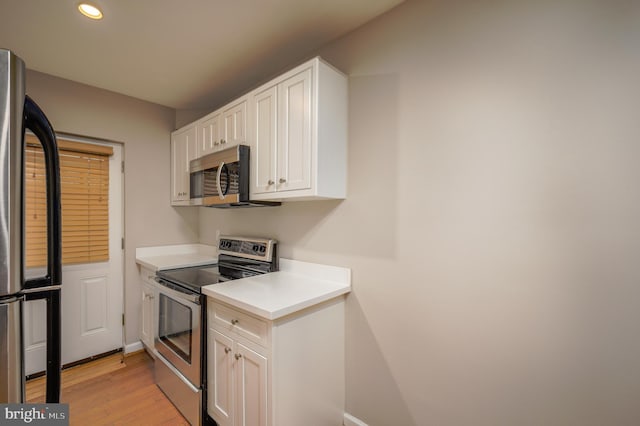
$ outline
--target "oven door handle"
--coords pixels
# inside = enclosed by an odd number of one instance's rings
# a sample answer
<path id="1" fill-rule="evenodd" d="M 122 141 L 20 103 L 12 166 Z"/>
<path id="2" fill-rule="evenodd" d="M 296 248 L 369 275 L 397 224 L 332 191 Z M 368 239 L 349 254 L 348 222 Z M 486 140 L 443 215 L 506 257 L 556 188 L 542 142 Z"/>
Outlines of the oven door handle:
<path id="1" fill-rule="evenodd" d="M 192 303 L 196 305 L 200 305 L 200 295 L 196 294 L 188 293 L 181 292 L 168 287 L 165 283 L 169 283 L 168 282 L 156 276 L 152 279 L 159 285 L 157 287 L 159 291 L 174 299 L 179 300 L 183 300 Z"/>

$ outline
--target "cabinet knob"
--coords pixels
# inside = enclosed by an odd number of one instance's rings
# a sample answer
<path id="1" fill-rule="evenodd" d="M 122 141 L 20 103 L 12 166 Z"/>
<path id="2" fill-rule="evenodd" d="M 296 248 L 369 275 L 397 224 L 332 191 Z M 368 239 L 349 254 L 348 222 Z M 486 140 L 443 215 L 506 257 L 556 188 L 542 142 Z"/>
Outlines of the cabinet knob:
<path id="1" fill-rule="evenodd" d="M 236 360 L 238 360 L 243 356 L 240 354 L 235 354 L 234 356 Z"/>
<path id="2" fill-rule="evenodd" d="M 285 183 L 286 181 L 286 179 L 284 178 L 280 178 L 279 181 L 279 183 Z"/>
<path id="3" fill-rule="evenodd" d="M 227 355 L 230 351 L 231 353 L 231 348 L 227 347 L 226 346 L 224 350 Z"/>
<path id="4" fill-rule="evenodd" d="M 239 320 L 235 319 L 232 319 L 231 322 L 232 325 L 235 325 L 239 323 Z"/>
<path id="5" fill-rule="evenodd" d="M 220 142 L 221 144 L 225 144 L 226 142 L 226 140 L 225 139 L 221 139 Z"/>
<path id="6" fill-rule="evenodd" d="M 214 145 L 219 145 L 219 143 L 216 139 L 214 142 Z"/>
<path id="7" fill-rule="evenodd" d="M 269 180 L 268 183 L 269 186 L 274 184 L 275 182 L 273 180 Z"/>

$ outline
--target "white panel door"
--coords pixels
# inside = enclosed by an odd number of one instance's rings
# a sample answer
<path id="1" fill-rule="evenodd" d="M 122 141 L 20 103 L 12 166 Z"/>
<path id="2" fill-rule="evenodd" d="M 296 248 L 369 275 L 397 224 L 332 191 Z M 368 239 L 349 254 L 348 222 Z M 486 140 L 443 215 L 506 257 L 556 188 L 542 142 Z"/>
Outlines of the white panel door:
<path id="1" fill-rule="evenodd" d="M 108 262 L 73 265 L 63 265 L 62 270 L 62 363 L 66 364 L 123 347 L 123 252 L 121 244 L 123 233 L 123 176 L 121 167 L 122 157 L 122 146 L 116 144 L 112 145 L 114 154 L 110 159 L 109 180 L 109 250 L 110 258 Z M 46 305 L 44 301 L 25 302 L 24 314 L 25 346 L 25 371 L 27 375 L 45 370 L 46 360 Z"/>
<path id="2" fill-rule="evenodd" d="M 197 149 L 195 158 L 197 158 L 215 151 L 220 148 L 220 114 L 216 113 L 197 124 Z"/>
<path id="3" fill-rule="evenodd" d="M 247 102 L 248 101 L 244 100 L 228 108 L 223 111 L 223 135 L 221 141 L 222 145 L 221 148 L 226 148 L 240 144 L 246 143 L 246 132 Z"/>
<path id="4" fill-rule="evenodd" d="M 189 164 L 191 160 L 196 158 L 197 153 L 196 132 L 196 126 L 194 125 L 178 133 L 173 134 L 171 142 L 171 159 L 172 157 L 171 170 L 172 183 L 171 190 L 171 201 L 179 203 L 188 204 L 190 197 L 190 183 Z"/>
<path id="5" fill-rule="evenodd" d="M 154 322 L 155 311 L 154 306 L 155 298 L 153 286 L 143 281 L 142 286 L 142 310 L 141 333 L 141 341 L 152 351 L 154 347 L 154 339 L 155 335 Z"/>
<path id="6" fill-rule="evenodd" d="M 254 140 L 251 152 L 252 182 L 252 193 L 257 194 L 268 192 L 274 192 L 276 188 L 275 182 L 276 170 L 277 138 L 277 86 L 273 86 L 258 93 L 252 98 L 254 115 L 253 121 L 254 135 Z"/>
<path id="7" fill-rule="evenodd" d="M 219 426 L 234 426 L 233 405 L 233 376 L 232 372 L 233 364 L 233 341 L 229 338 L 218 332 L 209 328 L 208 339 L 207 371 L 208 395 L 207 408 L 209 415 L 215 419 Z"/>
<path id="8" fill-rule="evenodd" d="M 241 344 L 237 342 L 235 357 L 237 363 L 235 367 L 237 391 L 236 392 L 236 413 L 238 417 L 237 424 L 242 425 L 267 426 L 267 359 L 263 356 L 255 352 Z"/>
<path id="9" fill-rule="evenodd" d="M 286 80 L 279 85 L 280 120 L 278 140 L 278 169 L 276 185 L 278 191 L 298 190 L 311 188 L 311 169 L 312 165 L 311 150 L 312 125 L 311 121 L 312 113 L 312 107 L 311 98 L 312 68 L 308 68 Z"/>

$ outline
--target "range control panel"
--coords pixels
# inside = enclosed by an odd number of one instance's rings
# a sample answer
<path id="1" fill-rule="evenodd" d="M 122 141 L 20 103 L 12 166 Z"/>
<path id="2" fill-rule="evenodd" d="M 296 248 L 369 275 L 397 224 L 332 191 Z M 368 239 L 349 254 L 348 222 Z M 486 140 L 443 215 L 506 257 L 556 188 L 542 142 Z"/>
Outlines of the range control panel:
<path id="1" fill-rule="evenodd" d="M 276 243 L 276 240 L 264 239 L 258 239 L 239 237 L 235 237 L 221 236 L 218 244 L 219 253 L 259 260 L 267 261 L 271 261 L 273 251 L 273 247 Z"/>

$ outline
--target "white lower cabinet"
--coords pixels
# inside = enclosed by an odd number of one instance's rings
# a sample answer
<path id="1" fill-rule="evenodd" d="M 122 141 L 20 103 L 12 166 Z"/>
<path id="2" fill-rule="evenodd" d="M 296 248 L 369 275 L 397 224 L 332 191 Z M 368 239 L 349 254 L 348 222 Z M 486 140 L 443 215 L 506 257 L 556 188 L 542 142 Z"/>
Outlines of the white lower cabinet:
<path id="1" fill-rule="evenodd" d="M 140 338 L 143 344 L 146 348 L 148 352 L 153 353 L 154 349 L 155 328 L 154 323 L 155 308 L 154 307 L 155 297 L 154 288 L 149 282 L 155 274 L 150 270 L 145 268 L 141 268 L 140 273 L 140 280 L 142 288 L 142 318 L 140 330 Z"/>
<path id="2" fill-rule="evenodd" d="M 342 423 L 344 412 L 344 300 L 339 298 L 271 322 L 208 297 L 207 412 L 221 426 L 237 426 L 241 425 L 262 426 L 336 425 Z"/>
<path id="3" fill-rule="evenodd" d="M 267 426 L 267 357 L 210 328 L 209 333 L 209 360 L 208 380 L 209 386 L 208 409 L 209 413 L 217 422 L 219 426 L 248 425 Z"/>

